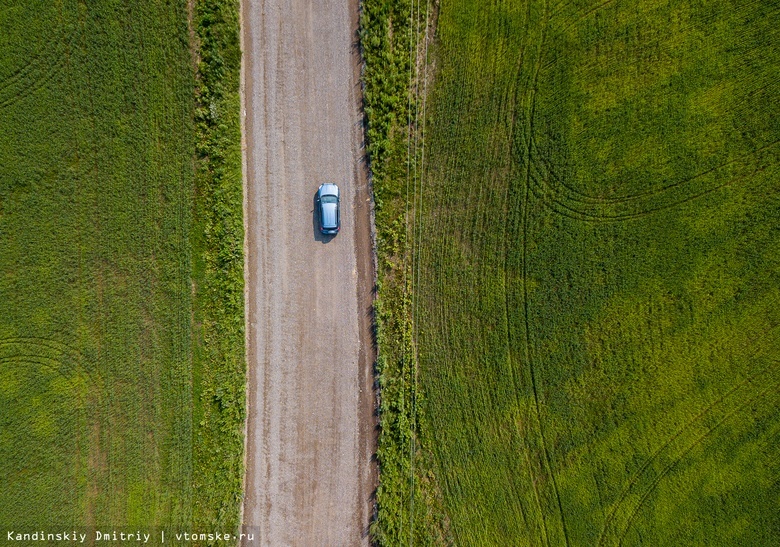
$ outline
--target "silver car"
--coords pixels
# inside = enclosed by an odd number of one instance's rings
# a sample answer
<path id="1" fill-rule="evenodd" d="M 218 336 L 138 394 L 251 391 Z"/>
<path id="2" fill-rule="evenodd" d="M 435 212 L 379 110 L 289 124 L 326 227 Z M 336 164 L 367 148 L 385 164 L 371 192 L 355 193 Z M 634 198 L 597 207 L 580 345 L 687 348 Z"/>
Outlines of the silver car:
<path id="1" fill-rule="evenodd" d="M 340 229 L 340 213 L 339 206 L 340 200 L 339 189 L 337 185 L 332 183 L 324 183 L 319 186 L 316 198 L 320 233 L 328 235 L 333 235 L 338 233 Z"/>

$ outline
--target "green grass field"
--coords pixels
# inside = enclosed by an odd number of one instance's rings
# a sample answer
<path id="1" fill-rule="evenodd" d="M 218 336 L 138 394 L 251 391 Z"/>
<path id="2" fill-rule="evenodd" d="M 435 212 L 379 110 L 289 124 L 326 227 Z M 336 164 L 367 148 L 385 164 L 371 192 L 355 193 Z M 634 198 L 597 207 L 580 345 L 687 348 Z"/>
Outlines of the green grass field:
<path id="1" fill-rule="evenodd" d="M 631 2 L 451 1 L 440 3 L 434 59 L 435 85 L 428 98 L 424 160 L 415 152 L 421 183 L 409 201 L 414 217 L 408 245 L 414 252 L 412 310 L 418 360 L 421 450 L 434 456 L 429 471 L 442 495 L 445 517 L 430 529 L 423 504 L 387 496 L 377 524 L 383 538 L 434 537 L 443 529 L 460 545 L 775 545 L 780 531 L 780 307 L 780 105 L 780 50 L 774 47 L 780 26 L 780 5 L 768 3 L 649 1 Z M 380 467 L 401 474 L 410 466 L 380 460 Z M 404 178 L 387 178 L 388 187 L 403 188 Z"/>
<path id="2" fill-rule="evenodd" d="M 227 305 L 229 318 L 216 320 L 203 309 L 235 288 L 216 286 L 212 245 L 224 234 L 202 236 L 221 221 L 208 213 L 213 200 L 205 154 L 196 154 L 196 132 L 195 83 L 186 1 L 102 2 L 7 0 L 0 8 L 0 384 L 0 524 L 10 530 L 40 530 L 48 526 L 172 528 L 217 521 L 236 524 L 239 493 L 220 482 L 226 473 L 240 480 L 241 444 L 216 454 L 212 422 L 219 421 L 211 368 L 238 368 L 238 382 L 243 387 L 243 355 L 223 349 L 235 343 L 236 335 L 218 323 L 242 322 L 243 306 Z M 241 270 L 241 246 L 216 267 Z M 218 486 L 222 504 L 203 505 Z M 240 160 L 227 166 L 238 171 L 238 210 L 240 226 Z M 241 426 L 235 423 L 217 434 L 226 439 Z M 221 192 L 222 199 L 236 210 L 236 196 Z M 200 11 L 195 17 L 196 33 L 204 37 Z M 237 78 L 225 85 L 237 95 Z M 238 107 L 224 118 L 238 121 Z M 222 355 L 222 363 L 210 364 L 215 354 Z M 207 2 L 198 3 L 201 12 L 210 9 Z"/>

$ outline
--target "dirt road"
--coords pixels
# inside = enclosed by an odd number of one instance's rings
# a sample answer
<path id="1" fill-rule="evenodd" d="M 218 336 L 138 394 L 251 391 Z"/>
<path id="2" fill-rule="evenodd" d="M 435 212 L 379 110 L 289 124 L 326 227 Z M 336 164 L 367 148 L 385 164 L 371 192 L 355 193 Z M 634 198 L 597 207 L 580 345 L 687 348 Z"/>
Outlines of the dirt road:
<path id="1" fill-rule="evenodd" d="M 356 0 L 242 0 L 243 88 L 247 241 L 247 320 L 249 369 L 246 496 L 243 511 L 244 530 L 256 533 L 254 545 L 367 545 L 374 475 L 370 462 L 374 447 L 370 331 L 370 301 L 373 282 L 368 194 L 363 163 L 356 36 L 358 9 Z M 337 182 L 342 192 L 342 229 L 334 238 L 319 235 L 314 214 L 314 196 L 320 182 Z"/>

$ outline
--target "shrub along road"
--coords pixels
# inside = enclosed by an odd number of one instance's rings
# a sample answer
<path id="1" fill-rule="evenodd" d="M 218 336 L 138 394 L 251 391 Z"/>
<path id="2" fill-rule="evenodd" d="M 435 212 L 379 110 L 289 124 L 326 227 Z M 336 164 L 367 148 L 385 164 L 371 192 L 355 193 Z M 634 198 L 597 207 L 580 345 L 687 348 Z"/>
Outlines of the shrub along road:
<path id="1" fill-rule="evenodd" d="M 371 287 L 373 283 L 368 192 L 362 160 L 359 102 L 359 53 L 355 47 L 358 9 L 356 0 L 300 2 L 280 0 L 243 0 L 245 178 L 246 176 L 248 363 L 249 368 L 246 494 L 243 513 L 244 528 L 270 545 L 343 545 L 368 544 L 367 529 L 370 518 L 370 497 L 375 481 L 370 463 L 374 444 L 373 434 L 370 323 Z M 337 182 L 342 192 L 342 227 L 339 236 L 327 239 L 318 233 L 314 213 L 314 196 L 320 182 Z"/>

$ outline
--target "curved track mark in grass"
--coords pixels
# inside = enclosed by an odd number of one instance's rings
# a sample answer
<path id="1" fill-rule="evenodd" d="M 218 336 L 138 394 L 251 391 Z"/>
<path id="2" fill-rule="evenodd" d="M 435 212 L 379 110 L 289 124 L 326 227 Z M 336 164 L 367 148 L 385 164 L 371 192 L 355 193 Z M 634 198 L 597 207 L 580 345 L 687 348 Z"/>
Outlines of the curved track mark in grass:
<path id="1" fill-rule="evenodd" d="M 510 146 L 513 146 L 516 130 L 519 124 L 517 118 L 518 106 L 521 101 L 520 94 L 522 87 L 520 84 L 522 80 L 522 71 L 528 44 L 529 32 L 529 27 L 531 15 L 531 4 L 530 0 L 527 4 L 525 20 L 525 25 L 522 46 L 518 56 L 515 68 L 515 75 L 513 79 L 513 85 L 510 91 L 511 103 L 508 99 L 510 113 L 508 133 Z M 526 150 L 531 146 L 528 142 L 529 135 L 519 130 L 517 133 L 522 149 Z M 507 193 L 509 186 L 507 185 Z"/>
<path id="2" fill-rule="evenodd" d="M 678 439 L 685 443 L 686 433 L 696 432 L 702 421 L 712 415 L 714 411 L 732 402 L 745 400 L 743 392 L 753 385 L 764 373 L 771 372 L 778 368 L 779 361 L 772 361 L 770 364 L 750 374 L 725 393 L 709 404 L 690 420 L 678 428 L 676 432 L 657 448 L 629 480 L 622 490 L 616 502 L 608 514 L 601 531 L 597 545 L 604 545 L 612 529 L 618 527 L 617 521 L 622 508 L 630 503 L 632 491 L 636 489 L 644 477 L 648 477 L 653 471 L 652 465 L 668 454 L 671 456 L 671 460 L 658 475 L 656 475 L 640 499 L 640 505 L 656 487 L 660 481 L 677 462 L 717 426 L 711 427 L 701 436 L 685 447 L 682 452 L 675 454 Z M 746 405 L 742 404 L 737 407 L 726 411 L 719 421 L 718 425 Z M 779 327 L 775 326 L 771 328 L 759 338 L 764 338 Z M 749 359 L 755 358 L 761 350 L 757 350 Z M 636 513 L 636 505 L 631 514 Z"/>
<path id="3" fill-rule="evenodd" d="M 78 350 L 64 343 L 53 339 L 38 337 L 11 337 L 0 340 L 0 358 L 8 358 L 13 356 L 46 359 L 60 364 L 60 374 L 67 377 L 65 371 L 61 370 L 63 366 L 67 367 L 67 372 L 82 374 L 95 386 L 102 387 L 102 380 L 98 370 L 91 371 L 89 367 L 84 366 L 86 359 Z"/>
<path id="4" fill-rule="evenodd" d="M 0 364 L 7 374 L 13 374 L 15 378 L 26 377 L 27 381 L 38 383 L 47 377 L 60 377 L 67 385 L 66 389 L 59 393 L 46 390 L 47 397 L 63 400 L 62 405 L 57 407 L 59 417 L 72 416 L 79 430 L 72 432 L 76 438 L 74 454 L 80 454 L 88 458 L 88 469 L 76 473 L 84 472 L 88 473 L 92 465 L 92 458 L 100 449 L 89 444 L 92 432 L 91 427 L 97 423 L 93 420 L 95 409 L 89 405 L 100 400 L 102 392 L 102 381 L 96 371 L 91 371 L 80 352 L 65 344 L 52 339 L 33 337 L 0 338 Z M 70 484 L 73 490 L 68 493 L 72 497 L 76 497 L 77 484 Z M 18 397 L 26 397 L 27 393 L 20 393 Z M 97 487 L 93 483 L 91 492 Z"/>
<path id="5" fill-rule="evenodd" d="M 63 63 L 58 49 L 50 49 L 36 56 L 10 76 L 0 82 L 0 107 L 5 107 L 26 96 L 25 90 L 36 87 L 38 81 L 48 81 L 48 74 L 55 72 Z M 59 41 L 55 41 L 59 47 Z"/>
<path id="6" fill-rule="evenodd" d="M 67 55 L 75 40 L 75 36 L 64 28 L 60 27 L 53 38 L 45 40 L 41 51 L 33 57 L 23 66 L 4 79 L 0 80 L 0 110 L 4 109 L 33 94 L 48 84 L 56 75 L 62 71 L 66 63 Z"/>
<path id="7" fill-rule="evenodd" d="M 549 7 L 546 0 L 543 4 L 543 21 L 533 76 L 527 96 L 527 105 L 526 110 L 528 114 L 527 129 L 526 135 L 528 140 L 525 155 L 526 166 L 525 173 L 525 187 L 522 200 L 522 269 L 523 291 L 523 316 L 525 336 L 524 352 L 526 364 L 529 371 L 534 401 L 535 412 L 541 446 L 544 458 L 543 464 L 550 476 L 565 544 L 569 546 L 569 540 L 565 517 L 557 483 L 546 441 L 542 422 L 535 368 L 530 356 L 530 331 L 528 285 L 528 238 L 529 208 L 531 192 L 532 166 L 531 156 L 534 150 L 533 138 L 534 132 L 534 122 L 536 103 L 536 93 L 539 73 L 542 65 L 544 47 L 549 25 Z M 550 537 L 543 509 L 542 515 L 547 543 L 550 544 Z"/>
<path id="8" fill-rule="evenodd" d="M 650 190 L 622 196 L 610 197 L 597 196 L 584 193 L 565 183 L 560 177 L 556 175 L 549 162 L 545 160 L 543 154 L 536 156 L 544 168 L 539 170 L 539 174 L 546 174 L 555 182 L 555 186 L 544 184 L 548 189 L 568 200 L 586 205 L 601 206 L 617 205 L 640 200 L 645 201 L 669 193 L 673 190 L 690 184 L 708 175 L 713 174 L 727 167 L 740 164 L 745 164 L 754 159 L 758 154 L 779 145 L 780 140 L 775 140 L 737 158 L 722 163 L 705 170 L 692 176 L 681 179 Z M 713 190 L 725 186 L 722 184 L 713 186 Z M 696 195 L 695 193 L 686 193 L 682 197 Z"/>
<path id="9" fill-rule="evenodd" d="M 4 100 L 0 96 L 0 110 L 8 107 L 18 102 L 35 93 L 46 86 L 60 71 L 62 67 L 62 63 L 61 65 L 54 66 L 47 72 L 36 79 L 31 83 L 13 92 L 13 94 Z"/>
<path id="10" fill-rule="evenodd" d="M 79 382 L 77 381 L 79 377 L 85 378 L 87 375 L 79 376 L 76 374 L 70 374 L 62 370 L 62 362 L 44 356 L 24 354 L 26 355 L 0 356 L 0 363 L 4 363 L 8 365 L 34 365 L 40 368 L 48 369 L 62 378 L 70 385 L 73 390 L 73 394 L 78 400 L 83 406 L 87 401 L 86 397 L 79 388 Z"/>
<path id="11" fill-rule="evenodd" d="M 634 507 L 619 536 L 617 541 L 618 545 L 622 545 L 625 538 L 641 508 L 649 497 L 655 490 L 665 476 L 697 446 L 703 442 L 712 432 L 716 430 L 726 421 L 746 407 L 759 400 L 764 398 L 766 394 L 771 392 L 776 394 L 779 386 L 780 388 L 780 382 L 775 382 L 735 409 L 726 414 L 708 430 L 696 439 L 687 447 L 659 473 Z"/>
<path id="12" fill-rule="evenodd" d="M 536 170 L 531 179 L 535 182 L 534 193 L 551 211 L 576 220 L 591 222 L 616 222 L 636 219 L 662 211 L 696 200 L 745 180 L 750 176 L 765 169 L 760 165 L 746 163 L 762 152 L 778 146 L 780 141 L 775 141 L 759 148 L 749 154 L 723 164 L 652 193 L 636 198 L 638 200 L 644 197 L 637 207 L 631 209 L 618 207 L 622 202 L 597 201 L 597 198 L 591 197 L 593 201 L 586 203 L 583 198 L 576 198 L 568 193 L 556 192 L 556 187 L 544 182 L 545 175 L 552 175 L 548 170 L 540 171 Z M 740 162 L 746 162 L 741 166 L 746 172 L 705 188 L 697 192 L 681 195 L 670 201 L 653 203 L 654 198 L 662 197 L 673 191 L 709 175 L 715 174 L 721 169 L 738 164 Z"/>

